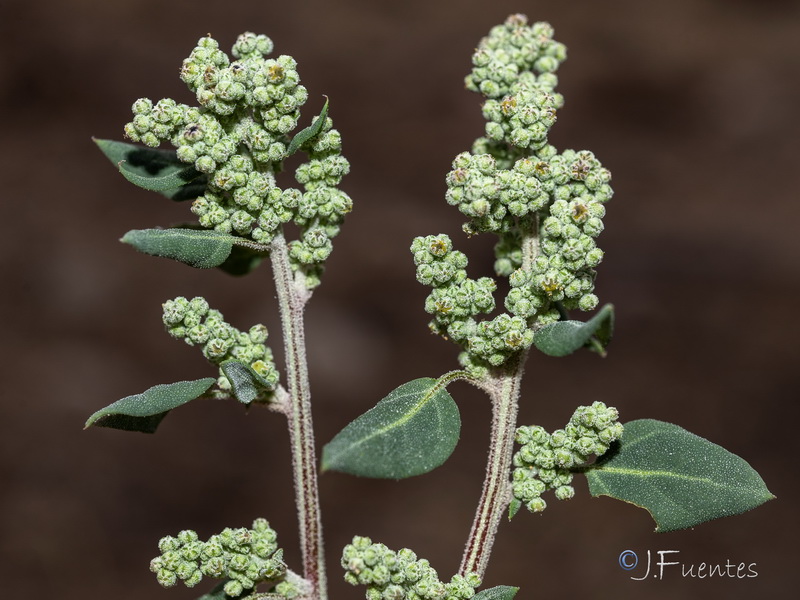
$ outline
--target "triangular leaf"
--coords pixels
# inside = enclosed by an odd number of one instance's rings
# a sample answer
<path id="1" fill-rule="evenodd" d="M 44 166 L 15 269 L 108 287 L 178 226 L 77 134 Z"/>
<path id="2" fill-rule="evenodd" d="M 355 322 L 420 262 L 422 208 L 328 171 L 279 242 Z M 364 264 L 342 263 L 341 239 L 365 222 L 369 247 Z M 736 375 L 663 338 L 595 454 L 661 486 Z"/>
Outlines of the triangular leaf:
<path id="1" fill-rule="evenodd" d="M 509 503 L 508 512 L 508 520 L 510 521 L 518 512 L 522 505 L 522 502 L 517 498 L 512 498 Z"/>
<path id="2" fill-rule="evenodd" d="M 171 410 L 203 395 L 215 382 L 215 378 L 206 378 L 198 380 L 157 385 L 142 393 L 126 397 L 92 414 L 85 424 L 85 428 L 92 426 L 106 427 L 130 431 L 137 431 L 147 433 L 153 433 L 162 419 Z"/>
<path id="3" fill-rule="evenodd" d="M 192 166 L 187 165 L 178 159 L 175 151 L 150 148 L 116 141 L 95 138 L 94 141 L 107 158 L 117 166 L 124 177 L 139 187 L 152 191 L 157 191 L 176 201 L 193 199 L 204 193 L 206 186 L 206 177 Z"/>
<path id="4" fill-rule="evenodd" d="M 320 133 L 326 121 L 329 104 L 328 99 L 326 95 L 326 100 L 320 114 L 314 120 L 311 125 L 298 132 L 291 141 L 287 149 L 287 156 L 294 154 L 302 145 Z"/>
<path id="5" fill-rule="evenodd" d="M 130 230 L 120 241 L 131 245 L 141 252 L 152 255 L 174 259 L 196 268 L 212 268 L 222 265 L 230 254 L 233 245 L 238 240 L 233 236 L 212 230 L 204 230 L 176 228 L 172 229 L 158 229 Z"/>
<path id="6" fill-rule="evenodd" d="M 605 348 L 610 342 L 613 330 L 614 309 L 612 305 L 607 304 L 591 319 L 586 322 L 572 320 L 555 322 L 543 327 L 535 333 L 533 343 L 542 352 L 550 356 L 560 357 L 568 355 L 585 346 L 589 347 L 605 356 Z"/>
<path id="7" fill-rule="evenodd" d="M 625 423 L 622 437 L 586 474 L 592 496 L 606 495 L 644 508 L 650 512 L 657 524 L 656 531 L 662 532 L 692 527 L 703 522 L 748 511 L 773 498 L 758 473 L 744 460 L 721 447 L 676 425 L 651 419 L 644 419 Z"/>
<path id="8" fill-rule="evenodd" d="M 460 416 L 457 406 L 440 379 L 420 378 L 404 384 L 393 391 L 373 408 L 349 424 L 322 450 L 322 470 L 333 470 L 366 477 L 400 479 L 425 473 L 441 465 L 452 454 L 460 434 Z"/>
<path id="9" fill-rule="evenodd" d="M 498 586 L 486 589 L 479 592 L 472 597 L 472 600 L 510 600 L 514 598 L 519 589 L 518 587 L 504 586 Z"/>
<path id="10" fill-rule="evenodd" d="M 272 390 L 275 386 L 271 384 L 264 379 L 249 365 L 237 360 L 227 360 L 220 365 L 225 375 L 231 383 L 233 393 L 236 399 L 245 404 L 249 404 L 258 397 L 264 390 Z"/>

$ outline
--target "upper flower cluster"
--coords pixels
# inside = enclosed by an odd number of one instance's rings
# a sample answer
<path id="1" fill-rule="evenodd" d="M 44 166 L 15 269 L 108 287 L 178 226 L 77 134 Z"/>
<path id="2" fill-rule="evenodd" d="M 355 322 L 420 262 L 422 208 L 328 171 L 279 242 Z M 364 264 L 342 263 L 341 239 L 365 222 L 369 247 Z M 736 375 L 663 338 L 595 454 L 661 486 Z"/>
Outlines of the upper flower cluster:
<path id="1" fill-rule="evenodd" d="M 595 240 L 603 229 L 604 205 L 612 196 L 610 174 L 590 151 L 557 150 L 547 139 L 564 98 L 554 90 L 557 84 L 556 70 L 566 57 L 566 47 L 553 40 L 553 30 L 547 23 L 528 24 L 525 15 L 513 15 L 481 41 L 473 56 L 473 69 L 466 79 L 467 88 L 484 95 L 485 135 L 476 140 L 471 151 L 457 155 L 447 176 L 446 200 L 468 218 L 463 230 L 470 235 L 488 231 L 497 235 L 495 270 L 498 276 L 510 277 L 510 288 L 503 304 L 508 312 L 483 322 L 474 319 L 478 312 L 490 313 L 496 306 L 491 294 L 497 286 L 484 278 L 475 281 L 466 277 L 466 258 L 447 240 L 450 263 L 459 262 L 458 276 L 450 279 L 443 270 L 447 261 L 422 261 L 418 250 L 423 241 L 436 237 L 418 238 L 412 247 L 419 281 L 434 288 L 426 303 L 426 310 L 435 317 L 431 327 L 465 347 L 459 361 L 478 376 L 491 366 L 500 366 L 515 353 L 530 347 L 535 329 L 562 318 L 566 309 L 593 310 L 599 303 L 594 291 L 595 269 L 604 256 Z M 475 296 L 476 289 L 480 304 L 466 302 L 464 298 Z"/>
<path id="2" fill-rule="evenodd" d="M 337 234 L 344 215 L 352 209 L 352 200 L 337 187 L 349 170 L 349 163 L 341 154 L 341 135 L 332 126 L 332 120 L 323 115 L 320 129 L 300 146 L 309 158 L 295 170 L 295 179 L 302 189 L 279 187 L 276 178 L 289 151 L 292 131 L 297 128 L 301 109 L 308 99 L 308 91 L 300 83 L 296 62 L 291 56 L 267 57 L 274 45 L 267 36 L 244 33 L 234 43 L 231 59 L 212 37 L 202 37 L 181 68 L 181 78 L 195 94 L 199 107 L 192 107 L 167 98 L 154 102 L 146 98 L 137 100 L 132 107 L 134 117 L 125 127 L 125 134 L 131 140 L 155 147 L 166 141 L 175 146 L 178 159 L 205 175 L 206 190 L 193 201 L 192 210 L 202 227 L 249 238 L 260 244 L 268 244 L 284 224 L 292 221 L 301 228 L 300 239 L 289 244 L 293 267 L 306 273 L 308 287 L 314 287 L 319 281 L 323 262 L 331 252 L 331 239 Z"/>
<path id="3" fill-rule="evenodd" d="M 538 22 L 528 27 L 526 15 L 516 14 L 508 17 L 505 22 L 492 28 L 488 36 L 482 39 L 472 58 L 473 70 L 465 79 L 466 87 L 473 91 L 478 91 L 488 98 L 497 98 L 507 95 L 515 85 L 522 83 L 545 90 L 553 91 L 557 83 L 555 72 L 566 58 L 566 47 L 553 39 L 554 30 L 548 23 Z"/>

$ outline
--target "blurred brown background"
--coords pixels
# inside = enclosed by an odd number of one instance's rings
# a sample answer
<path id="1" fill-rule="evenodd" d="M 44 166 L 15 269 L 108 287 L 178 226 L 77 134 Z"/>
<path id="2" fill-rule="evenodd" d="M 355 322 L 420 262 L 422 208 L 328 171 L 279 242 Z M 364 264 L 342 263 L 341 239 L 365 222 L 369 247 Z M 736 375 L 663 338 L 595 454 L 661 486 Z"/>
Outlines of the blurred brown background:
<path id="1" fill-rule="evenodd" d="M 455 366 L 454 347 L 428 334 L 422 304 L 427 290 L 415 282 L 408 247 L 413 236 L 448 231 L 472 258 L 472 276 L 489 272 L 491 239 L 464 239 L 459 212 L 444 203 L 444 176 L 452 159 L 483 131 L 478 96 L 462 89 L 472 50 L 481 36 L 513 11 L 551 22 L 571 56 L 558 74 L 566 101 L 551 139 L 559 148 L 591 149 L 613 171 L 615 193 L 600 243 L 607 253 L 599 272 L 599 296 L 617 306 L 618 328 L 607 360 L 588 353 L 557 360 L 531 356 L 521 418 L 553 429 L 564 424 L 576 404 L 600 400 L 619 406 L 625 421 L 647 416 L 677 423 L 743 456 L 759 471 L 778 500 L 743 515 L 702 525 L 692 531 L 656 535 L 647 512 L 607 498 L 591 499 L 582 484 L 571 503 L 552 502 L 542 518 L 524 513 L 502 527 L 486 584 L 521 585 L 521 600 L 556 592 L 562 598 L 787 597 L 796 575 L 798 374 L 797 265 L 800 14 L 797 2 L 773 0 L 703 0 L 516 2 L 237 1 L 79 0 L 56 2 L 4 0 L 0 6 L 1 228 L 3 398 L 0 407 L 0 596 L 8 598 L 194 599 L 197 590 L 161 590 L 146 568 L 160 536 L 191 526 L 204 535 L 266 515 L 279 532 L 291 567 L 299 564 L 283 418 L 230 403 L 197 402 L 171 414 L 155 436 L 81 428 L 87 416 L 103 405 L 156 384 L 209 375 L 200 353 L 164 336 L 159 303 L 177 295 L 204 295 L 240 328 L 263 320 L 279 338 L 269 269 L 238 279 L 140 255 L 116 241 L 125 231 L 185 220 L 187 208 L 128 185 L 92 145 L 90 136 L 120 138 L 133 100 L 142 96 L 193 101 L 176 72 L 198 37 L 211 32 L 227 49 L 244 29 L 270 35 L 278 52 L 294 55 L 311 96 L 306 120 L 327 95 L 353 169 L 342 185 L 356 201 L 307 316 L 316 423 L 320 445 L 394 387 L 415 377 L 439 375 Z M 339 550 L 354 534 L 369 535 L 395 548 L 410 546 L 448 577 L 456 570 L 480 489 L 490 415 L 486 398 L 460 383 L 451 389 L 462 409 L 463 435 L 452 461 L 432 474 L 401 482 L 367 481 L 326 473 L 321 482 L 333 600 L 364 597 L 341 581 Z M 679 550 L 668 558 L 690 564 L 755 563 L 755 579 L 683 578 L 678 567 L 668 568 L 663 580 L 633 581 L 616 563 L 622 550 Z"/>

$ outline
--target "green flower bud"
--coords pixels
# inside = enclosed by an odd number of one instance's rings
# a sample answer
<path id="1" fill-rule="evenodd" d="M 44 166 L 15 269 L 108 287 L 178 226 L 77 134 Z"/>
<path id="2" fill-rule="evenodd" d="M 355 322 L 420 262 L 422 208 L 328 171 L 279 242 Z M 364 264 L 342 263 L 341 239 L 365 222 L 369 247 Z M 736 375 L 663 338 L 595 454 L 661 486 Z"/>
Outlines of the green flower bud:
<path id="1" fill-rule="evenodd" d="M 580 298 L 579 303 L 579 308 L 584 311 L 589 311 L 595 309 L 599 303 L 599 300 L 597 296 L 593 294 L 585 294 Z"/>
<path id="2" fill-rule="evenodd" d="M 188 561 L 195 561 L 199 559 L 202 553 L 203 548 L 203 544 L 198 541 L 189 541 L 184 544 L 180 551 L 181 556 Z"/>
<path id="3" fill-rule="evenodd" d="M 156 575 L 158 583 L 165 588 L 174 586 L 178 580 L 176 573 L 170 570 L 164 569 L 160 569 Z"/>
<path id="4" fill-rule="evenodd" d="M 196 577 L 195 573 L 198 571 L 197 565 L 195 563 L 187 561 L 179 565 L 175 572 L 176 575 L 180 580 L 185 582 L 190 579 L 194 580 Z"/>
<path id="5" fill-rule="evenodd" d="M 202 574 L 212 578 L 222 578 L 227 572 L 225 559 L 218 557 L 213 557 L 202 563 L 201 568 Z"/>
<path id="6" fill-rule="evenodd" d="M 555 464 L 559 467 L 564 468 L 568 468 L 572 466 L 576 463 L 575 457 L 572 452 L 568 449 L 564 448 L 559 448 L 554 452 Z"/>
<path id="7" fill-rule="evenodd" d="M 545 500 L 540 497 L 535 497 L 526 504 L 527 509 L 531 512 L 536 513 L 540 513 L 544 511 L 547 505 Z"/>
<path id="8" fill-rule="evenodd" d="M 568 442 L 569 438 L 564 430 L 559 429 L 551 433 L 550 440 L 550 445 L 554 448 L 558 448 L 564 446 Z"/>
<path id="9" fill-rule="evenodd" d="M 177 550 L 180 548 L 181 543 L 178 538 L 170 536 L 164 536 L 159 542 L 158 547 L 160 552 L 164 553 Z"/>
<path id="10" fill-rule="evenodd" d="M 575 492 L 573 486 L 564 485 L 566 486 L 560 486 L 556 488 L 555 493 L 556 498 L 560 500 L 564 500 L 571 499 L 574 495 Z"/>
<path id="11" fill-rule="evenodd" d="M 213 172 L 216 168 L 216 163 L 212 157 L 208 156 L 200 156 L 195 162 L 195 168 L 200 172 L 209 174 Z"/>
<path id="12" fill-rule="evenodd" d="M 175 571 L 183 561 L 183 560 L 180 554 L 177 550 L 172 550 L 162 553 L 162 564 L 164 568 L 171 571 Z"/>
<path id="13" fill-rule="evenodd" d="M 227 596 L 236 597 L 240 596 L 244 592 L 244 587 L 239 581 L 235 580 L 229 580 L 223 587 L 223 591 Z"/>
<path id="14" fill-rule="evenodd" d="M 376 600 L 403 600 L 407 597 L 405 592 L 403 588 L 398 585 L 390 585 L 384 590 L 382 594 L 379 593 L 375 596 Z M 373 590 L 376 592 L 378 590 Z"/>

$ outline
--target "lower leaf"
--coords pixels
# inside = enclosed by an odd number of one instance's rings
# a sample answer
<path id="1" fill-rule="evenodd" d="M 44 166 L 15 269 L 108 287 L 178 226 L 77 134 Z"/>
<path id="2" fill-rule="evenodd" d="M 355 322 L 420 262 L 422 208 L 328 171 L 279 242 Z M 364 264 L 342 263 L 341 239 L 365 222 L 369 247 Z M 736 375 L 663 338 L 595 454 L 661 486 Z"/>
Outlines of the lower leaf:
<path id="1" fill-rule="evenodd" d="M 161 421 L 169 411 L 203 395 L 217 380 L 213 378 L 205 378 L 199 380 L 157 385 L 142 393 L 126 397 L 92 414 L 87 421 L 84 428 L 95 426 L 147 433 L 153 433 Z"/>
<path id="2" fill-rule="evenodd" d="M 486 589 L 479 592 L 474 596 L 472 600 L 510 600 L 514 598 L 519 589 L 518 587 L 504 586 L 498 586 Z"/>
<path id="3" fill-rule="evenodd" d="M 422 378 L 411 381 L 397 388 L 370 410 L 349 424 L 322 450 L 322 470 L 333 470 L 366 477 L 400 479 L 425 473 L 441 465 L 453 452 L 460 434 L 460 415 L 456 404 L 444 387 L 442 379 Z"/>
<path id="4" fill-rule="evenodd" d="M 757 472 L 744 460 L 721 447 L 674 424 L 648 419 L 626 422 L 622 437 L 586 474 L 592 496 L 606 495 L 649 510 L 657 525 L 656 531 L 663 532 L 692 527 L 703 522 L 748 511 L 774 498 Z"/>

